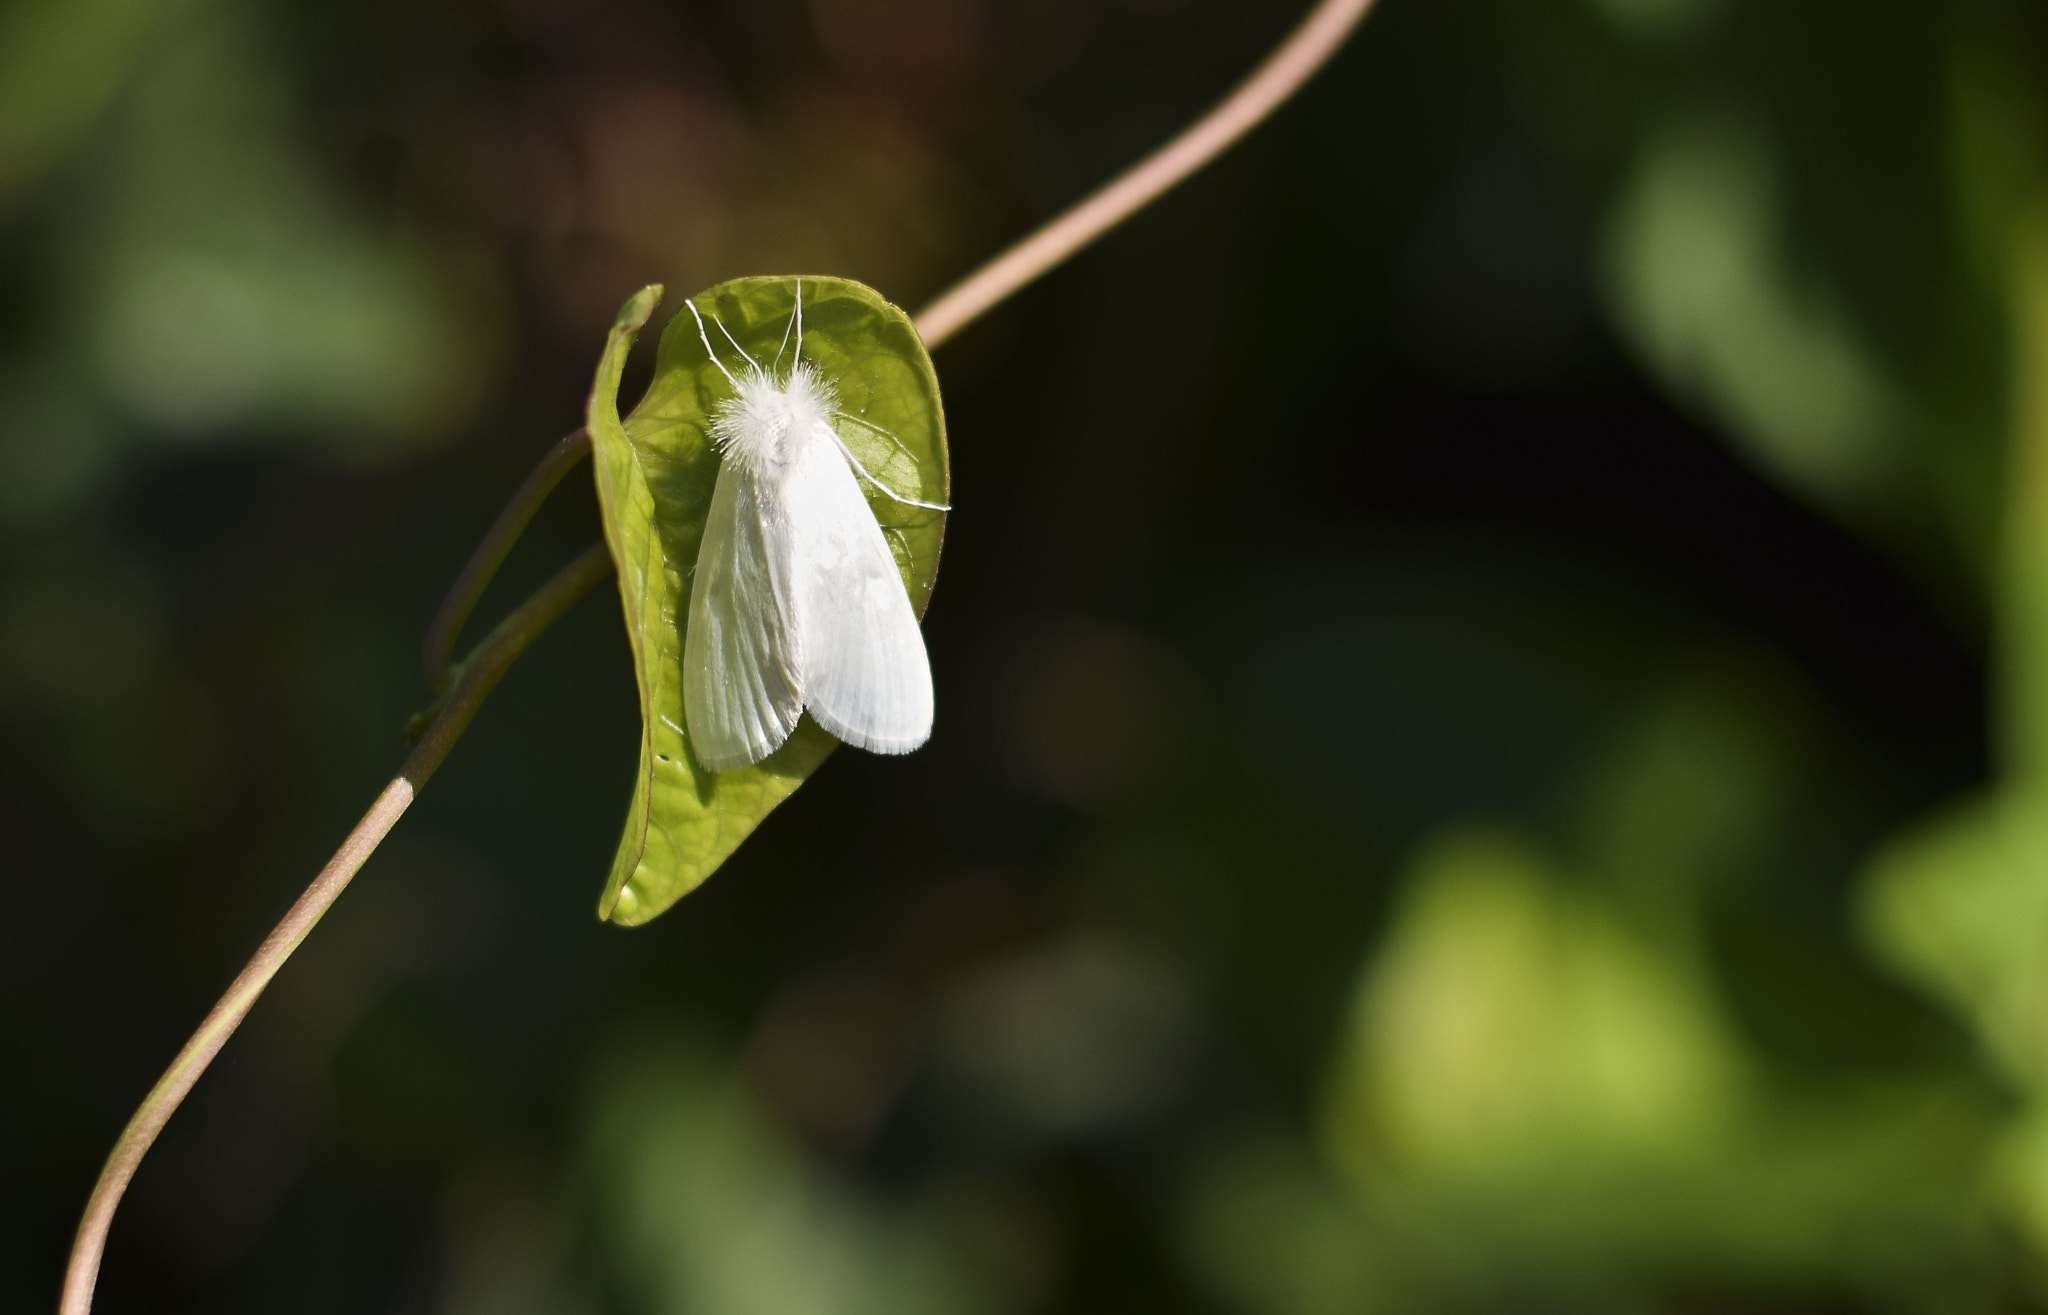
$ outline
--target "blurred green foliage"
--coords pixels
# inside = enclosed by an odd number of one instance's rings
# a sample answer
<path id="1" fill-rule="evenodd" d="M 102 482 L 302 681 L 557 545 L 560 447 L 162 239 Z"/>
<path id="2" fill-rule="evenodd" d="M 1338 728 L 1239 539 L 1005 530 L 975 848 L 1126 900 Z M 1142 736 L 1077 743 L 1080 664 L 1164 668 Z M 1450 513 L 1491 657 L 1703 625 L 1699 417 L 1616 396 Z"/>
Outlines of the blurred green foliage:
<path id="1" fill-rule="evenodd" d="M 113 1234 L 102 1309 L 519 1312 L 1156 1311 L 2010 1311 L 2048 1307 L 2048 812 L 2048 211 L 2042 210 L 2048 20 L 2018 0 L 1384 0 L 1353 48 L 1254 141 L 942 352 L 956 513 L 927 625 L 941 708 L 933 743 L 902 761 L 841 754 L 680 909 L 630 934 L 591 921 L 587 894 L 616 838 L 639 735 L 632 656 L 608 599 L 584 605 L 520 663 L 418 807 L 282 977 L 154 1151 Z M 860 279 L 909 307 L 1185 122 L 1271 45 L 1295 8 L 1227 0 L 491 0 L 345 5 L 328 0 L 0 0 L 0 1283 L 0 1309 L 47 1310 L 85 1187 L 136 1097 L 398 759 L 414 638 L 495 505 L 580 409 L 612 312 L 630 291 L 797 269 Z M 485 606 L 512 601 L 598 532 L 595 498 L 551 504 Z"/>

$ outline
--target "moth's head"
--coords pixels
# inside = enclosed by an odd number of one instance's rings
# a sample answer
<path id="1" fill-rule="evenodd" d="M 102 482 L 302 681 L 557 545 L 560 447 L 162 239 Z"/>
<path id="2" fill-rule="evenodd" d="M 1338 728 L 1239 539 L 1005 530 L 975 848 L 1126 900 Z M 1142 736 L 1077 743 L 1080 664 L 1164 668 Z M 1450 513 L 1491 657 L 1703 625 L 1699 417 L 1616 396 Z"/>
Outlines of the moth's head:
<path id="1" fill-rule="evenodd" d="M 831 386 L 808 362 L 797 362 L 779 382 L 767 372 L 754 367 L 737 377 L 736 391 L 716 406 L 710 432 L 725 459 L 740 462 L 755 473 L 788 463 L 795 453 L 794 445 L 829 427 L 835 403 Z"/>

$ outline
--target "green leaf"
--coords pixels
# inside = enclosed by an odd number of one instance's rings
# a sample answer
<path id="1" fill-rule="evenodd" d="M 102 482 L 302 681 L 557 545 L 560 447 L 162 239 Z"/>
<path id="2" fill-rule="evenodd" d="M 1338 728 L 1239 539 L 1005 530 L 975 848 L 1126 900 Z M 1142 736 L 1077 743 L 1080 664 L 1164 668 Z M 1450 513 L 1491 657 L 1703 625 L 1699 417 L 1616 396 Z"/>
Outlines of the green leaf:
<path id="1" fill-rule="evenodd" d="M 779 751 L 756 766 L 722 773 L 703 770 L 690 750 L 682 703 L 681 665 L 691 576 L 720 461 L 707 430 L 714 408 L 733 391 L 725 374 L 708 356 L 695 318 L 686 312 L 673 316 L 661 339 L 653 382 L 622 424 L 616 395 L 626 355 L 662 291 L 651 285 L 626 302 L 610 334 L 589 402 L 588 423 L 607 543 L 614 559 L 638 681 L 642 720 L 640 764 L 625 830 L 599 908 L 599 916 L 627 926 L 648 922 L 707 878 L 774 808 L 812 773 L 838 743 L 807 716 Z M 919 501 L 945 503 L 949 488 L 948 460 L 938 385 L 923 344 L 907 316 L 866 286 L 840 278 L 802 278 L 803 356 L 835 385 L 842 414 L 839 435 L 867 471 L 894 492 Z M 744 364 L 733 343 L 766 367 L 793 349 L 785 345 L 799 280 L 761 276 L 719 284 L 694 298 L 726 370 Z M 908 506 L 863 486 L 899 564 L 913 605 L 921 616 L 936 578 L 945 513 Z"/>

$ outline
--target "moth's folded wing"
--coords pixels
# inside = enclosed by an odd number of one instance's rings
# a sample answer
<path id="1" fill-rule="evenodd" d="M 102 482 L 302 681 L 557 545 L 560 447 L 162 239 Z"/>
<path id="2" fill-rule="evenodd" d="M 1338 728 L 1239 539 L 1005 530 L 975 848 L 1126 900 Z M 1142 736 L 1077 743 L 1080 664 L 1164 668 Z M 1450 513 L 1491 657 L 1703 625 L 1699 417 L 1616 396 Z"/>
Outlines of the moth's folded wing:
<path id="1" fill-rule="evenodd" d="M 906 753 L 928 740 L 933 716 L 933 693 L 926 649 L 897 564 L 855 477 L 835 443 L 816 443 L 796 467 L 787 487 L 792 527 L 799 540 L 793 583 L 801 683 L 806 705 L 819 724 L 847 744 L 884 753 Z"/>
<path id="2" fill-rule="evenodd" d="M 758 490 L 752 478 L 728 462 L 719 471 L 692 581 L 684 654 L 684 708 L 690 746 L 700 765 L 712 771 L 725 771 L 759 762 L 781 745 L 798 723 L 802 707 L 787 609 L 772 586 L 768 542 Z"/>

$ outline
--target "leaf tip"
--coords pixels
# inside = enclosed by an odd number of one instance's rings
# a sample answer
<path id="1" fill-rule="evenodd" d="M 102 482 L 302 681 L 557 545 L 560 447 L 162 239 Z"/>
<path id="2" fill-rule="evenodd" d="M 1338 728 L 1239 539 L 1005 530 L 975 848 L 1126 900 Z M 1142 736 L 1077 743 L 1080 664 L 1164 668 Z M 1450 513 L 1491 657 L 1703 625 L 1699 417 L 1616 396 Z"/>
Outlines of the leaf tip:
<path id="1" fill-rule="evenodd" d="M 645 325 L 664 293 L 663 284 L 655 283 L 645 286 L 626 300 L 615 319 L 614 331 L 636 332 Z"/>
<path id="2" fill-rule="evenodd" d="M 620 926 L 629 927 L 640 925 L 648 919 L 647 911 L 643 909 L 640 894 L 630 879 L 613 894 L 608 903 L 600 908 L 600 919 Z"/>

